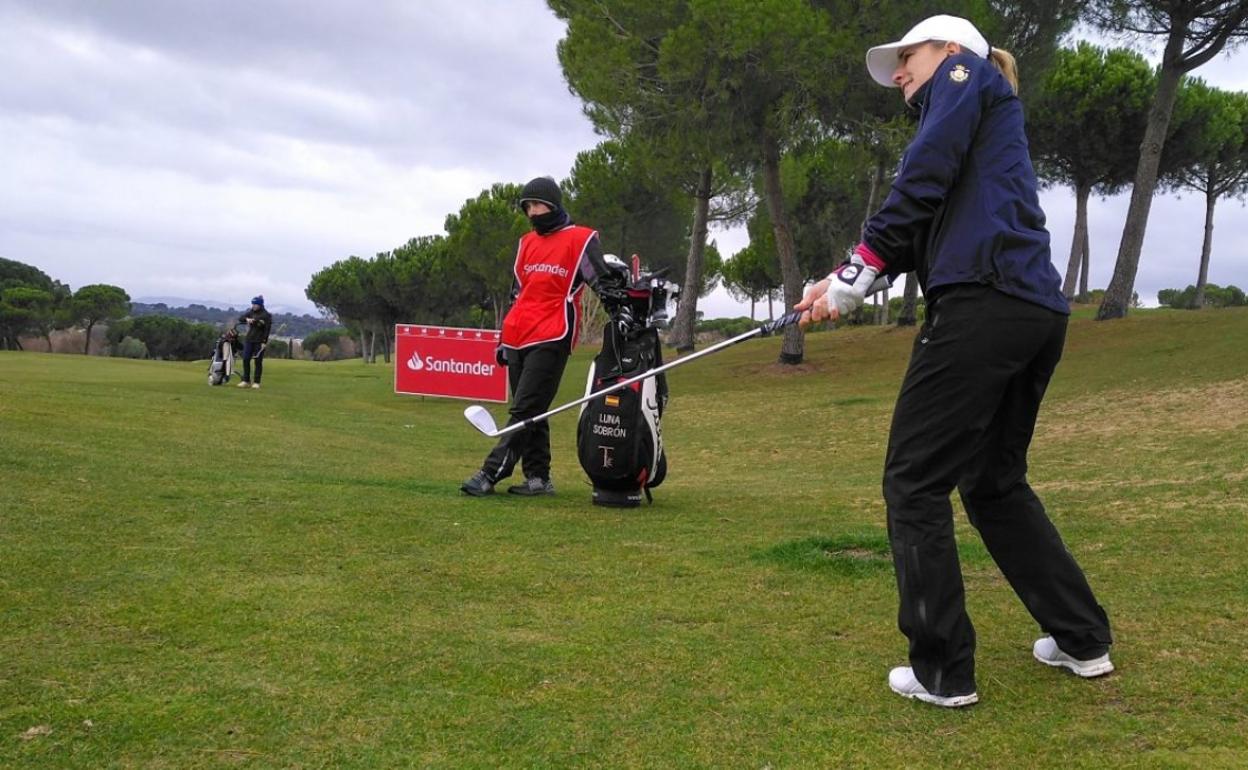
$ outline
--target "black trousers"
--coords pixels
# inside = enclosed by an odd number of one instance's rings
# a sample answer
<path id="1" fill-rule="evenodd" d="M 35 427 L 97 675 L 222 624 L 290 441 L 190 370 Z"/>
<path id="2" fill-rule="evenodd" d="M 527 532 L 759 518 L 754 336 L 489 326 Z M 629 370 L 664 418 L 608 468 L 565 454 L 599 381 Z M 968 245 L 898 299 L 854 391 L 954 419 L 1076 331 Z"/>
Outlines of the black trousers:
<path id="1" fill-rule="evenodd" d="M 950 495 L 956 485 L 969 518 L 997 565 L 1035 620 L 1068 653 L 1083 660 L 1104 654 L 1112 642 L 1107 615 L 1097 602 L 1081 570 L 1026 481 L 1026 457 L 1041 401 L 1063 349 L 1068 317 L 984 286 L 962 285 L 949 288 L 936 298 L 916 341 L 893 416 L 883 485 L 900 602 L 898 623 L 909 642 L 909 660 L 919 681 L 934 695 L 962 695 L 975 691 L 974 664 L 975 632 L 964 605 L 964 589 L 955 542 Z"/>
<path id="2" fill-rule="evenodd" d="M 570 353 L 562 344 L 554 343 L 518 350 L 508 350 L 508 373 L 512 396 L 508 426 L 548 411 L 556 394 Z M 542 421 L 532 426 L 502 436 L 484 461 L 483 468 L 495 483 L 511 475 L 517 462 L 521 460 L 524 477 L 549 478 L 551 458 L 549 422 Z"/>
<path id="3" fill-rule="evenodd" d="M 243 352 L 243 382 L 252 381 L 251 375 L 251 371 L 253 360 L 255 367 L 255 375 L 254 382 L 259 384 L 262 377 L 263 365 L 263 361 L 265 350 L 261 348 L 262 343 L 249 341 L 245 341 Z"/>

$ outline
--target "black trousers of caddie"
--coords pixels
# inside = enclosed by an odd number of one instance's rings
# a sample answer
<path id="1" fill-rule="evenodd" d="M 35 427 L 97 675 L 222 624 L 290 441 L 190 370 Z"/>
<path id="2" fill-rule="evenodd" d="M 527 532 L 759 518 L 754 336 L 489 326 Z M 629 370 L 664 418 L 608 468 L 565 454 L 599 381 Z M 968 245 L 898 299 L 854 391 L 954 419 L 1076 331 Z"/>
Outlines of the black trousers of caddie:
<path id="1" fill-rule="evenodd" d="M 919 682 L 932 694 L 948 696 L 974 693 L 975 631 L 965 608 L 963 583 L 955 541 L 950 493 L 956 487 L 970 519 L 999 568 L 1043 631 L 1053 636 L 1061 649 L 1081 660 L 1101 656 L 1112 642 L 1107 615 L 1097 602 L 1084 575 L 1026 481 L 1026 455 L 1043 395 L 1062 353 L 1068 317 L 981 285 L 956 285 L 938 294 L 918 335 L 893 416 L 883 484 L 899 595 L 899 628 L 909 641 L 909 660 Z"/>
<path id="2" fill-rule="evenodd" d="M 557 392 L 570 353 L 562 343 L 551 343 L 518 350 L 508 349 L 508 374 L 512 395 L 508 426 L 548 411 Z M 526 478 L 536 477 L 549 480 L 551 459 L 549 423 L 544 420 L 529 427 L 502 436 L 484 461 L 483 469 L 495 483 L 511 475 L 517 462 L 522 460 L 522 470 Z"/>

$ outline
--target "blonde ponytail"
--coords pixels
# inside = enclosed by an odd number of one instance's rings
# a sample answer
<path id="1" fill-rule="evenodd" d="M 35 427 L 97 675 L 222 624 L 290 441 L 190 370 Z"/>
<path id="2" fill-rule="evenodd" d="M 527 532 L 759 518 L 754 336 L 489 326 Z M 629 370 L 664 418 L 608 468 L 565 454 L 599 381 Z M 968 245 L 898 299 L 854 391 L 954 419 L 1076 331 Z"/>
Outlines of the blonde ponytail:
<path id="1" fill-rule="evenodd" d="M 993 47 L 989 51 L 989 59 L 1001 72 L 1017 95 L 1019 87 L 1017 66 L 1015 58 L 1011 53 L 1006 50 Z"/>

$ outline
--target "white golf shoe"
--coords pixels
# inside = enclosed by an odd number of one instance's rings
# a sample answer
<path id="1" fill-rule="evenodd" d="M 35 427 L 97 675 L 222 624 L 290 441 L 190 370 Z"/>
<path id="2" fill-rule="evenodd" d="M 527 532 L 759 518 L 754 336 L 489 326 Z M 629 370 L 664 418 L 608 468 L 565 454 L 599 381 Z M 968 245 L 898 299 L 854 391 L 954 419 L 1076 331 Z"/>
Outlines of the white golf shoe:
<path id="1" fill-rule="evenodd" d="M 1040 662 L 1050 666 L 1066 668 L 1077 675 L 1084 678 L 1092 678 L 1108 674 L 1114 670 L 1114 666 L 1107 654 L 1088 660 L 1079 660 L 1062 651 L 1050 635 L 1037 640 L 1033 646 L 1033 655 Z"/>
<path id="2" fill-rule="evenodd" d="M 942 707 L 949 708 L 957 708 L 972 705 L 978 701 L 977 693 L 953 696 L 942 696 L 930 694 L 917 679 L 911 667 L 896 667 L 891 670 L 889 676 L 889 687 L 896 693 L 907 698 L 911 698 Z"/>
<path id="3" fill-rule="evenodd" d="M 240 382 L 237 386 L 239 388 L 248 388 L 250 387 L 250 383 L 245 380 Z"/>

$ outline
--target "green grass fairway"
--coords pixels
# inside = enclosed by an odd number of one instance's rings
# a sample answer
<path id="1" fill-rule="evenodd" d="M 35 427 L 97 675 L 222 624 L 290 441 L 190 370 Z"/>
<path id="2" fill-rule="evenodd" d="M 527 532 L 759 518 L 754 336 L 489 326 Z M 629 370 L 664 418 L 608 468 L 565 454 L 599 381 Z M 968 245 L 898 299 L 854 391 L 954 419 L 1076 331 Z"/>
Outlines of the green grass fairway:
<path id="1" fill-rule="evenodd" d="M 958 528 L 971 612 L 979 634 L 979 705 L 955 713 L 900 699 L 886 689 L 887 670 L 905 662 L 891 564 L 886 558 L 880 478 L 888 421 L 914 332 L 874 328 L 812 334 L 803 367 L 777 367 L 778 339 L 750 341 L 674 371 L 666 434 L 671 472 L 652 505 L 628 512 L 594 508 L 574 454 L 574 415 L 553 419 L 556 498 L 465 498 L 456 490 L 492 445 L 461 417 L 464 402 L 395 396 L 390 366 L 269 361 L 262 391 L 208 387 L 204 365 L 0 352 L 0 768 L 701 767 L 1246 767 L 1248 753 L 1248 311 L 1140 312 L 1121 322 L 1076 321 L 1037 431 L 1030 477 L 1115 623 L 1117 674 L 1082 681 L 1033 662 L 1029 648 L 1038 631 L 959 512 Z M 585 347 L 568 366 L 560 401 L 579 395 L 591 350 Z"/>

